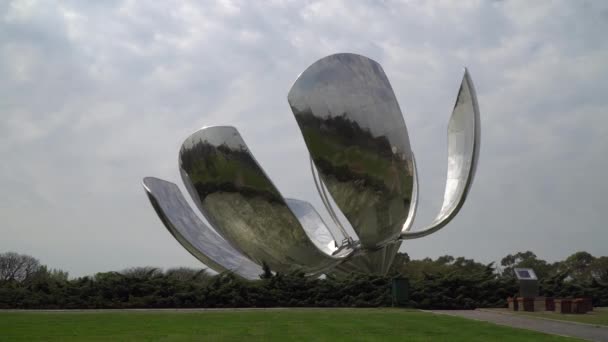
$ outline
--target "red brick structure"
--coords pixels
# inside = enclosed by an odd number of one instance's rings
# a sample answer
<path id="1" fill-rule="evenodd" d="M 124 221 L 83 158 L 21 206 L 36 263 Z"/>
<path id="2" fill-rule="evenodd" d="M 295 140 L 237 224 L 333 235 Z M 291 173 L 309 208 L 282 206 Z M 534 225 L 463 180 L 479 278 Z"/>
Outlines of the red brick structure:
<path id="1" fill-rule="evenodd" d="M 546 311 L 555 311 L 555 307 L 554 298 L 552 297 L 546 297 L 545 300 Z"/>
<path id="2" fill-rule="evenodd" d="M 570 299 L 566 299 L 562 298 L 556 299 L 552 297 L 507 297 L 508 309 L 511 311 L 526 311 L 530 312 L 537 311 L 553 311 L 557 313 L 571 313 L 582 314 L 593 311 L 592 299 L 587 297 Z"/>
<path id="3" fill-rule="evenodd" d="M 522 297 L 517 297 L 517 299 L 519 311 L 526 311 L 533 312 L 534 310 L 534 298 Z"/>
<path id="4" fill-rule="evenodd" d="M 585 313 L 584 303 L 583 299 L 579 298 L 576 298 L 572 300 L 572 313 L 576 313 L 580 314 Z"/>
<path id="5" fill-rule="evenodd" d="M 578 313 L 583 314 L 587 312 L 592 311 L 592 303 L 591 298 L 577 298 L 573 300 L 572 308 L 572 312 L 574 313 Z"/>
<path id="6" fill-rule="evenodd" d="M 570 299 L 556 299 L 554 300 L 555 312 L 558 313 L 572 313 L 572 300 Z"/>
<path id="7" fill-rule="evenodd" d="M 512 311 L 518 311 L 518 304 L 517 297 L 508 297 L 507 299 L 508 305 L 508 309 Z"/>
<path id="8" fill-rule="evenodd" d="M 589 298 L 585 298 L 588 302 L 588 311 L 593 311 L 593 303 L 592 298 L 588 297 Z"/>

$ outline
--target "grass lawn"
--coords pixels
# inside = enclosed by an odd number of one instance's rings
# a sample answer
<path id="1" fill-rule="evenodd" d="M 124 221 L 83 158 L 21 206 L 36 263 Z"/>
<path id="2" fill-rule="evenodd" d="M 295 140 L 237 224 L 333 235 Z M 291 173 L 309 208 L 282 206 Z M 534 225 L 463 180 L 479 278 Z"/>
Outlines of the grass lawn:
<path id="1" fill-rule="evenodd" d="M 21 312 L 0 312 L 0 341 L 25 341 L 48 340 L 75 341 L 128 341 L 135 340 L 158 341 L 194 340 L 204 341 L 250 341 L 254 340 L 275 341 L 341 341 L 345 340 L 362 341 L 438 341 L 568 341 L 572 339 L 515 329 L 472 320 L 409 310 L 391 309 L 277 309 L 271 310 L 198 311 L 161 311 Z"/>
<path id="2" fill-rule="evenodd" d="M 515 312 L 509 311 L 505 309 L 495 309 L 503 312 L 507 312 L 513 314 L 530 316 L 551 319 L 569 321 L 591 324 L 608 326 L 608 307 L 604 307 L 602 308 L 594 308 L 594 311 L 583 314 L 563 314 L 552 312 Z"/>

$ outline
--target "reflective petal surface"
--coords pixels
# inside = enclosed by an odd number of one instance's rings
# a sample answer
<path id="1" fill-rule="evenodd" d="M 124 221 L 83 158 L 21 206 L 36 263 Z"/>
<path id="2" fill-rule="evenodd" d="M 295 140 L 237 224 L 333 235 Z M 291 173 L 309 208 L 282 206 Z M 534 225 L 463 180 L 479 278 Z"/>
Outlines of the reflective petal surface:
<path id="1" fill-rule="evenodd" d="M 279 192 L 255 160 L 235 127 L 219 126 L 203 128 L 191 135 L 182 145 L 179 161 L 182 178 L 194 201 L 206 218 L 218 232 L 238 250 L 258 264 L 267 263 L 273 270 L 283 272 L 298 268 L 309 274 L 315 274 L 332 267 L 343 261 L 341 257 L 347 257 L 352 251 L 345 252 L 338 257 L 332 257 L 316 247 L 298 221 Z"/>
<path id="2" fill-rule="evenodd" d="M 286 198 L 285 201 L 298 220 L 301 224 L 308 236 L 315 244 L 318 248 L 331 256 L 337 249 L 337 244 L 336 239 L 326 225 L 319 214 L 310 203 L 301 200 Z"/>
<path id="3" fill-rule="evenodd" d="M 480 141 L 480 115 L 475 90 L 468 72 L 466 68 L 448 128 L 448 155 L 447 178 L 444 195 L 443 204 L 438 214 L 430 225 L 420 231 L 407 231 L 402 234 L 402 239 L 410 239 L 422 237 L 439 230 L 454 218 L 464 203 L 473 181 L 479 157 Z"/>
<path id="4" fill-rule="evenodd" d="M 413 175 L 413 184 L 412 199 L 407 219 L 403 227 L 403 232 L 409 231 L 412 227 L 416 216 L 418 205 L 418 174 L 415 157 L 412 153 Z"/>
<path id="5" fill-rule="evenodd" d="M 220 236 L 198 218 L 186 201 L 178 187 L 174 184 L 163 180 L 147 176 L 143 181 L 144 187 L 153 206 L 159 217 L 169 231 L 183 247 L 199 260 L 209 267 L 217 272 L 231 271 L 247 279 L 259 279 L 259 275 L 263 273 L 262 268 L 251 261 L 238 252 Z"/>
<path id="6" fill-rule="evenodd" d="M 370 251 L 366 251 L 366 253 L 360 253 L 348 259 L 345 263 L 341 264 L 337 267 L 338 271 L 345 273 L 349 273 L 354 272 L 370 274 L 386 275 L 390 268 L 394 259 L 400 248 L 402 243 L 398 241 L 384 246 L 378 250 Z M 404 232 L 409 231 L 415 218 L 418 204 L 418 192 L 417 171 L 415 158 L 412 153 L 413 169 L 413 186 L 412 203 L 409 210 L 408 217 L 403 227 Z"/>
<path id="7" fill-rule="evenodd" d="M 289 92 L 288 101 L 322 181 L 326 186 L 334 200 L 354 229 L 363 247 L 373 251 L 398 238 L 406 221 L 412 200 L 413 176 L 412 155 L 404 119 L 391 86 L 379 63 L 363 56 L 352 54 L 335 54 L 317 61 L 300 75 Z"/>

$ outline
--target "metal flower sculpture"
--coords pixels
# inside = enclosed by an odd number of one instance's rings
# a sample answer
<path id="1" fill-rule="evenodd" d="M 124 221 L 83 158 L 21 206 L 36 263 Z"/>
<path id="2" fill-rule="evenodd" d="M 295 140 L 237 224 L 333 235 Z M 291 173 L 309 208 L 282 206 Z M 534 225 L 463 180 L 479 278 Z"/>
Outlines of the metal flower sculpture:
<path id="1" fill-rule="evenodd" d="M 273 270 L 281 272 L 299 269 L 310 275 L 319 275 L 325 272 L 357 272 L 383 274 L 387 272 L 403 240 L 419 238 L 435 232 L 452 220 L 463 205 L 473 180 L 478 159 L 480 139 L 480 116 L 473 83 L 466 68 L 448 128 L 448 165 L 443 204 L 435 219 L 426 228 L 411 230 L 416 211 L 418 190 L 416 166 L 404 119 L 391 86 L 381 66 L 376 62 L 363 56 L 345 53 L 328 56 L 314 63 L 299 76 L 288 94 L 288 100 L 310 154 L 312 171 L 317 189 L 334 225 L 327 225 L 315 209 L 305 201 L 284 198 L 257 162 L 235 127 L 219 126 L 202 128 L 186 139 L 179 152 L 179 165 L 182 178 L 192 199 L 210 225 L 204 224 L 192 210 L 175 184 L 152 177 L 144 178 L 144 187 L 153 206 L 170 233 L 192 254 L 210 268 L 218 272 L 230 271 L 249 279 L 256 279 L 262 272 L 261 264 L 265 263 Z M 355 233 L 351 235 L 337 214 L 339 209 Z"/>

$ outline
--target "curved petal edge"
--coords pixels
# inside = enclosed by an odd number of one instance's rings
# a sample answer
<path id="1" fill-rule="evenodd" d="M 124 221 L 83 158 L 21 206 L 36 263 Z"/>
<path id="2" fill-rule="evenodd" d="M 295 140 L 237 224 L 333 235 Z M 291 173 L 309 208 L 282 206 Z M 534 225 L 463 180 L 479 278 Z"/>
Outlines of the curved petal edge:
<path id="1" fill-rule="evenodd" d="M 414 154 L 412 152 L 412 158 L 413 180 L 411 201 L 410 205 L 407 219 L 404 224 L 402 232 L 408 232 L 412 228 L 415 217 L 417 212 L 418 204 L 418 174 L 416 162 Z"/>
<path id="2" fill-rule="evenodd" d="M 246 279 L 259 279 L 259 275 L 263 273 L 262 268 L 238 252 L 226 241 L 198 218 L 186 201 L 178 187 L 173 183 L 152 177 L 146 177 L 143 181 L 143 185 L 152 205 L 167 229 L 181 245 L 200 261 L 213 270 L 220 273 L 230 271 Z"/>
<path id="3" fill-rule="evenodd" d="M 478 163 L 480 146 L 480 114 L 476 94 L 472 80 L 466 67 L 463 78 L 448 127 L 448 157 L 447 176 L 443 204 L 438 214 L 430 225 L 421 230 L 411 231 L 404 231 L 399 239 L 416 239 L 434 233 L 443 227 L 452 220 L 463 206 L 473 181 Z"/>
<path id="4" fill-rule="evenodd" d="M 313 243 L 327 254 L 332 255 L 338 248 L 337 240 L 333 233 L 329 229 L 315 208 L 308 202 L 301 200 L 289 198 L 284 198 L 287 204 L 298 220 Z"/>

